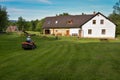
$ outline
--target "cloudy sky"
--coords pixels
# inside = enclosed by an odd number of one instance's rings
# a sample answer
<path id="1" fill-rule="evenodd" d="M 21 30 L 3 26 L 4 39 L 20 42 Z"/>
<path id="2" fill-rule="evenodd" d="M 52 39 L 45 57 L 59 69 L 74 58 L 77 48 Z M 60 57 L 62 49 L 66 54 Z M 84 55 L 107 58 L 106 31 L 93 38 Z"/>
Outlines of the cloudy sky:
<path id="1" fill-rule="evenodd" d="M 112 9 L 113 5 L 119 0 L 0 0 L 0 5 L 8 7 L 7 8 L 7 10 L 9 15 L 9 19 L 12 20 L 16 20 L 21 16 L 25 19 L 30 21 L 31 20 L 39 19 L 39 20 L 45 17 L 50 16 L 56 16 L 54 15 L 59 14 L 65 12 L 66 12 L 72 15 L 78 15 L 82 13 L 90 14 L 94 12 L 92 11 L 100 12 L 107 16 L 111 13 L 112 13 L 113 9 L 113 7 Z"/>

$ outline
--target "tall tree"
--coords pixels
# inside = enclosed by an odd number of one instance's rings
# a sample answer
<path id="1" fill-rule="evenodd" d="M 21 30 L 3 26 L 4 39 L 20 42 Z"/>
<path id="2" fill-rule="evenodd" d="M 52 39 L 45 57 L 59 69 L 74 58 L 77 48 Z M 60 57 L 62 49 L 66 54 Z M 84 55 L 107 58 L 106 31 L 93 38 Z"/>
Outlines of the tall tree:
<path id="1" fill-rule="evenodd" d="M 119 14 L 120 16 L 120 0 L 117 2 L 116 3 L 113 7 L 114 10 L 113 11 L 114 14 Z"/>
<path id="2" fill-rule="evenodd" d="M 56 15 L 57 16 L 66 16 L 71 14 L 68 13 L 64 13 Z"/>
<path id="3" fill-rule="evenodd" d="M 37 30 L 36 29 L 37 23 L 40 21 L 37 19 L 33 21 L 32 19 L 31 24 L 32 24 L 31 29 L 33 31 Z"/>
<path id="4" fill-rule="evenodd" d="M 113 7 L 113 13 L 109 15 L 109 18 L 117 25 L 116 30 L 116 34 L 119 35 L 120 35 L 120 0 L 117 2 L 116 3 Z"/>
<path id="5" fill-rule="evenodd" d="M 8 22 L 8 26 L 16 26 L 17 24 L 17 22 L 15 21 L 9 20 Z"/>
<path id="6" fill-rule="evenodd" d="M 38 22 L 36 26 L 36 31 L 38 31 L 42 32 L 42 28 L 45 18 L 44 18 L 39 21 Z"/>
<path id="7" fill-rule="evenodd" d="M 6 28 L 8 23 L 8 17 L 6 9 L 6 7 L 2 7 L 0 4 L 0 32 L 5 31 Z"/>
<path id="8" fill-rule="evenodd" d="M 18 25 L 18 29 L 21 31 L 23 31 L 25 28 L 25 18 L 24 20 L 21 16 L 20 18 L 19 16 L 17 24 Z"/>
<path id="9" fill-rule="evenodd" d="M 32 20 L 31 23 L 31 30 L 34 31 L 36 27 L 36 22 Z"/>
<path id="10" fill-rule="evenodd" d="M 117 25 L 116 30 L 116 34 L 119 35 L 120 33 L 120 15 L 116 14 L 112 13 L 114 14 L 110 14 L 109 16 L 110 20 L 111 20 Z"/>

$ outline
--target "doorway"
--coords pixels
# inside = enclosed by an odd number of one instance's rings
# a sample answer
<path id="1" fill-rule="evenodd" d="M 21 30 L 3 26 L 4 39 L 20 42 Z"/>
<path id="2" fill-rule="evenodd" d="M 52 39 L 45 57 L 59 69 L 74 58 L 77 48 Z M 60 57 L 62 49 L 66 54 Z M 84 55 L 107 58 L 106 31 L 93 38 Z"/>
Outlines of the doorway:
<path id="1" fill-rule="evenodd" d="M 66 30 L 66 36 L 69 36 L 70 32 L 69 30 Z"/>
<path id="2" fill-rule="evenodd" d="M 50 34 L 50 30 L 45 30 L 45 34 Z"/>
<path id="3" fill-rule="evenodd" d="M 82 30 L 79 30 L 79 37 L 82 37 Z"/>

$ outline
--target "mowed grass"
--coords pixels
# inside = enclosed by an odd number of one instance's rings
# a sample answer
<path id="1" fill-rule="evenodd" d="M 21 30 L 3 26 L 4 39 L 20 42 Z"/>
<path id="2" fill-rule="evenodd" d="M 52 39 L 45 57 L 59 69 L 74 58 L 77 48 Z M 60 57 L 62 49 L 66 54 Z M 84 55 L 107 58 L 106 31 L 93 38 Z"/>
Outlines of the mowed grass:
<path id="1" fill-rule="evenodd" d="M 31 38 L 35 41 L 37 45 L 37 49 L 33 50 L 23 50 L 21 47 L 21 41 L 25 41 L 25 37 L 16 35 L 8 35 L 4 34 L 6 35 L 0 35 L 0 80 L 120 80 L 120 43 L 119 41 L 103 42 L 98 41 L 100 40 L 94 39 L 79 39 L 72 37 L 73 38 L 67 37 L 61 37 L 57 40 L 53 37 L 35 36 Z"/>

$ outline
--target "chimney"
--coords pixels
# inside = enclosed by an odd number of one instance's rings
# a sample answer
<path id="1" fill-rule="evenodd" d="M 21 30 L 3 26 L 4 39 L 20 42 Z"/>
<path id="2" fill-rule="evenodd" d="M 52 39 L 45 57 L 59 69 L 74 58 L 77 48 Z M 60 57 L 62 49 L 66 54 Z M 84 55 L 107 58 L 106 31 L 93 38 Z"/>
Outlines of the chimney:
<path id="1" fill-rule="evenodd" d="M 84 15 L 84 13 L 81 14 Z"/>
<path id="2" fill-rule="evenodd" d="M 95 15 L 96 13 L 94 10 L 93 14 Z"/>
<path id="3" fill-rule="evenodd" d="M 82 15 L 87 15 L 84 13 L 82 13 Z"/>

